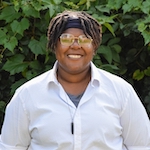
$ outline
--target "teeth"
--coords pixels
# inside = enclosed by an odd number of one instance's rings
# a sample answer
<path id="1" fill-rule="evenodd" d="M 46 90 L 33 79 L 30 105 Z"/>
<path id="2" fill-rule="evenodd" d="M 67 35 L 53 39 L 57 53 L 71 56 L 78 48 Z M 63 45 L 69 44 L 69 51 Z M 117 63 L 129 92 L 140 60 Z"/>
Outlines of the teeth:
<path id="1" fill-rule="evenodd" d="M 81 55 L 68 55 L 69 58 L 81 58 Z"/>

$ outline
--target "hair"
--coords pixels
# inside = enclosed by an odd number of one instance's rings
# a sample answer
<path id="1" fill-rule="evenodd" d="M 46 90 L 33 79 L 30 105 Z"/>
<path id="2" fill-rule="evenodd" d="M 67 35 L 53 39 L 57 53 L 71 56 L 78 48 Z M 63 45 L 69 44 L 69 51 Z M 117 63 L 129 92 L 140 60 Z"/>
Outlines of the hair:
<path id="1" fill-rule="evenodd" d="M 96 52 L 98 48 L 101 43 L 102 34 L 101 27 L 101 26 L 97 20 L 95 19 L 90 15 L 83 11 L 64 11 L 64 12 L 57 14 L 57 16 L 53 18 L 50 22 L 48 29 L 47 35 L 48 41 L 48 49 L 50 49 L 54 52 L 55 52 L 55 48 L 58 40 L 60 36 L 64 31 L 66 26 L 69 19 L 70 18 L 78 18 L 80 20 L 81 24 L 81 25 L 83 29 L 84 34 L 88 37 L 90 35 L 92 37 L 94 46 L 95 46 L 95 52 Z"/>

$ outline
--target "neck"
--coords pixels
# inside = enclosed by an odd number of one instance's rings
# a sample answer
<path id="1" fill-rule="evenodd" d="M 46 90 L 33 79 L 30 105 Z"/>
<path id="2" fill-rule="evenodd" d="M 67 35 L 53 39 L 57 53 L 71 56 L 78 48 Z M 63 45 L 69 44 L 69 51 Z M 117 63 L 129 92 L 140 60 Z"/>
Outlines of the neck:
<path id="1" fill-rule="evenodd" d="M 57 75 L 58 80 L 59 82 L 74 83 L 82 83 L 86 81 L 88 81 L 89 83 L 91 76 L 91 70 L 90 66 L 85 70 L 77 74 L 71 74 L 65 71 L 61 68 L 58 66 Z"/>

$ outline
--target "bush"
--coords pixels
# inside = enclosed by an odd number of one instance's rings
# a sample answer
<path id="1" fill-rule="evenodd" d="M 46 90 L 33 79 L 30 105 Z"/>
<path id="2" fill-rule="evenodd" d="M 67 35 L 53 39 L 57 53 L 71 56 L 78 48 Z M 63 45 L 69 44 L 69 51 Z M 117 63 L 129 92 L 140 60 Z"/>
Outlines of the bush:
<path id="1" fill-rule="evenodd" d="M 149 115 L 150 115 L 150 52 L 150 1 L 148 0 L 125 0 L 82 0 L 72 0 L 71 2 L 66 0 L 13 0 L 7 1 L 5 0 L 0 2 L 0 67 L 0 78 L 1 82 L 0 87 L 0 110 L 1 124 L 3 120 L 4 111 L 7 103 L 9 102 L 17 87 L 34 77 L 52 68 L 53 64 L 55 61 L 55 57 L 52 52 L 48 51 L 46 48 L 47 41 L 46 34 L 50 19 L 58 13 L 66 9 L 82 10 L 86 11 L 98 20 L 103 25 L 103 42 L 93 60 L 96 65 L 97 66 L 108 71 L 116 74 L 122 77 L 132 84 L 141 98 L 144 105 Z"/>

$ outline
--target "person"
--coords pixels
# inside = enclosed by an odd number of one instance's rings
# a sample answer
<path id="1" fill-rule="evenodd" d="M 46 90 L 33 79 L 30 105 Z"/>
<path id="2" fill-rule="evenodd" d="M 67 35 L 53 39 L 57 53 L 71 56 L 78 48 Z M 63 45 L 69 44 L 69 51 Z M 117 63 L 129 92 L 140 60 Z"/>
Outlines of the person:
<path id="1" fill-rule="evenodd" d="M 144 107 L 141 102 L 134 89 L 129 83 L 120 77 L 98 68 L 94 64 L 92 60 L 101 42 L 102 36 L 101 25 L 90 15 L 83 11 L 64 11 L 53 18 L 50 23 L 48 30 L 48 48 L 54 52 L 56 57 L 56 61 L 52 69 L 32 79 L 17 89 L 11 101 L 7 106 L 4 122 L 2 129 L 0 147 L 1 150 L 150 150 L 150 124 L 149 119 Z"/>

